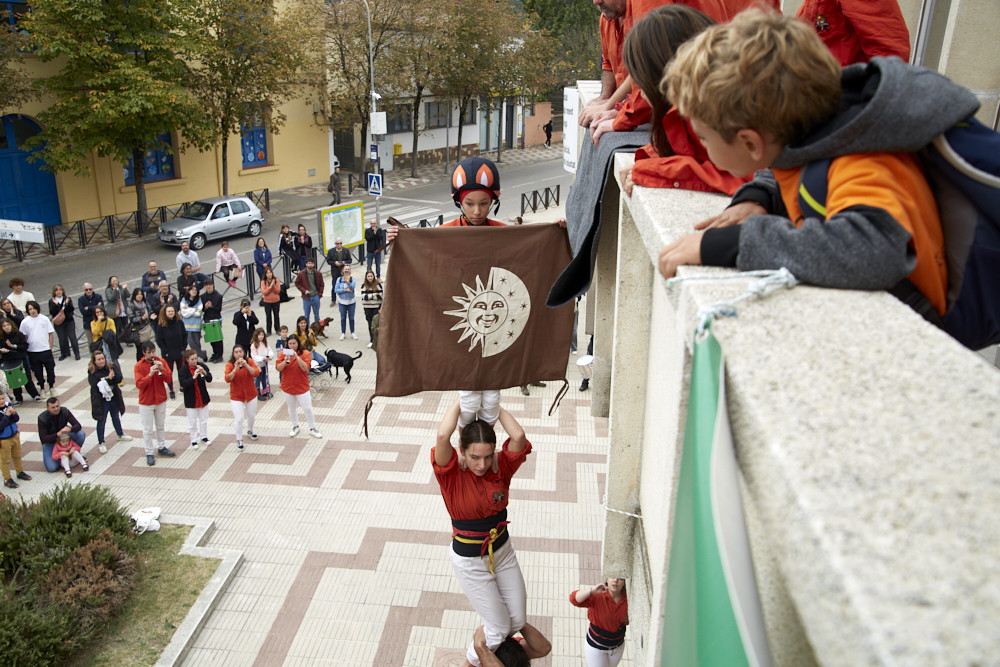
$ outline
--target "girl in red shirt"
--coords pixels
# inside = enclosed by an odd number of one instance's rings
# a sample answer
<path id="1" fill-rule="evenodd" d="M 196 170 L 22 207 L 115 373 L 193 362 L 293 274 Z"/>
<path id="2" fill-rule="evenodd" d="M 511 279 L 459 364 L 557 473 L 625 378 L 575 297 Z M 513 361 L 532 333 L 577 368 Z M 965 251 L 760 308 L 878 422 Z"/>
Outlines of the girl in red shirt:
<path id="1" fill-rule="evenodd" d="M 460 408 L 457 400 L 449 409 L 441 421 L 432 455 L 433 469 L 453 526 L 451 561 L 460 585 L 482 620 L 488 648 L 493 651 L 511 634 L 520 630 L 526 624 L 526 587 L 507 530 L 507 510 L 510 480 L 532 449 L 519 423 L 503 408 L 499 408 L 499 421 L 509 436 L 499 452 L 495 450 L 496 435 L 491 425 L 477 418 L 460 431 L 461 457 L 451 445 L 451 435 L 456 429 Z M 471 665 L 481 665 L 474 646 L 470 645 L 466 656 Z"/>
<path id="2" fill-rule="evenodd" d="M 231 406 L 234 417 L 234 430 L 237 441 L 237 449 L 241 451 L 245 448 L 242 439 L 244 419 L 247 425 L 247 435 L 254 440 L 258 438 L 257 434 L 253 431 L 258 401 L 258 395 L 254 379 L 261 372 L 255 362 L 249 357 L 242 346 L 237 345 L 232 350 L 231 359 L 227 362 L 224 375 L 226 381 L 230 386 L 230 398 Z"/>
<path id="3" fill-rule="evenodd" d="M 570 594 L 570 602 L 575 606 L 588 608 L 589 627 L 584 652 L 588 667 L 615 667 L 620 661 L 624 651 L 624 638 L 628 621 L 628 607 L 624 578 L 608 578 L 605 584 L 600 584 L 589 589 L 583 588 Z"/>
<path id="4" fill-rule="evenodd" d="M 319 439 L 323 435 L 317 430 L 310 396 L 308 374 L 311 362 L 311 355 L 308 351 L 300 350 L 299 340 L 294 336 L 289 336 L 286 342 L 286 347 L 279 352 L 275 368 L 281 375 L 281 385 L 292 426 L 290 437 L 297 435 L 299 431 L 297 412 L 297 407 L 301 407 L 305 415 L 309 428 L 310 435 Z"/>
<path id="5" fill-rule="evenodd" d="M 198 352 L 193 349 L 187 349 L 182 356 L 182 361 L 177 368 L 177 372 L 180 388 L 183 394 L 187 416 L 192 449 L 197 449 L 200 444 L 206 446 L 211 443 L 207 435 L 210 398 L 207 389 L 207 383 L 212 382 L 212 375 L 207 365 L 198 360 Z"/>

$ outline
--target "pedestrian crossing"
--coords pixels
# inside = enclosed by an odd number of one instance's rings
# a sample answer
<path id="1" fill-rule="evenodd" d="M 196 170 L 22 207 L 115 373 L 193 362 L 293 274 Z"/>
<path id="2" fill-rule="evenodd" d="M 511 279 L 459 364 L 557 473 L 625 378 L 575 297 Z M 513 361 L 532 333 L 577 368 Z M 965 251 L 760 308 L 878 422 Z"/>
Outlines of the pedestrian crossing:
<path id="1" fill-rule="evenodd" d="M 446 217 L 445 221 L 449 220 L 449 209 L 440 207 L 384 203 L 379 205 L 379 214 L 382 221 L 391 216 L 407 226 L 415 226 L 423 219 L 427 219 L 429 223 L 436 223 L 438 216 L 442 214 Z M 365 219 L 371 219 L 375 211 L 374 203 L 366 203 L 364 211 Z M 300 214 L 299 219 L 306 221 L 312 221 L 316 220 L 316 213 Z"/>

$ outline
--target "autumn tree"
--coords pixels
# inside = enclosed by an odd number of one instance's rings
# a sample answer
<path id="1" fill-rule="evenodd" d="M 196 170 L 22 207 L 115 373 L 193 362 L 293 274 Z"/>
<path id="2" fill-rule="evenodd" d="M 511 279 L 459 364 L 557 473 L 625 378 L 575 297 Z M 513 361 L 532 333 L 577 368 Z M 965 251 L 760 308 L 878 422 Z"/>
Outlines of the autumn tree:
<path id="1" fill-rule="evenodd" d="M 4 11 L 0 11 L 0 112 L 9 109 L 15 109 L 27 102 L 31 97 L 31 83 L 29 75 L 23 68 L 23 50 L 28 47 L 28 40 L 27 36 L 11 28 L 8 14 Z"/>
<path id="2" fill-rule="evenodd" d="M 208 141 L 208 126 L 203 109 L 185 86 L 192 78 L 188 63 L 196 60 L 200 51 L 200 31 L 197 19 L 201 8 L 198 0 L 130 0 L 126 2 L 108 2 L 100 0 L 32 0 L 32 11 L 24 20 L 38 57 L 44 61 L 56 61 L 58 71 L 37 81 L 39 91 L 52 97 L 54 102 L 39 114 L 43 132 L 33 140 L 40 146 L 48 170 L 66 170 L 90 176 L 89 159 L 92 154 L 124 162 L 132 161 L 138 212 L 145 223 L 146 204 L 144 159 L 147 149 L 172 150 L 185 148 L 161 144 L 156 137 L 169 130 L 182 133 L 185 140 L 199 147 Z"/>
<path id="3" fill-rule="evenodd" d="M 248 126 L 263 125 L 276 134 L 287 119 L 279 107 L 295 96 L 299 88 L 295 81 L 299 71 L 307 63 L 311 47 L 312 25 L 320 4 L 302 1 L 288 4 L 288 10 L 283 13 L 256 0 L 202 0 L 200 22 L 206 43 L 194 71 L 192 87 L 212 127 L 210 138 L 221 146 L 223 195 L 229 193 L 228 145 L 230 137 L 238 135 Z"/>
<path id="4" fill-rule="evenodd" d="M 535 29 L 547 31 L 557 42 L 554 49 L 552 64 L 555 77 L 554 86 L 571 84 L 581 79 L 599 79 L 601 75 L 601 47 L 599 31 L 599 12 L 591 0 L 523 0 L 522 4 L 533 16 L 532 24 Z"/>

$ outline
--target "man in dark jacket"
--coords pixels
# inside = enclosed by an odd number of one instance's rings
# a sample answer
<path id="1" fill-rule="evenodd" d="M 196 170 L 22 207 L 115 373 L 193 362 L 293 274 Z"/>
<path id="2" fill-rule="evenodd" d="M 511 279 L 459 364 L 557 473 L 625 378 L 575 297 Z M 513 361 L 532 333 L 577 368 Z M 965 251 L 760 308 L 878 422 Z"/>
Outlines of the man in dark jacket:
<path id="1" fill-rule="evenodd" d="M 313 321 L 318 321 L 320 305 L 324 289 L 324 283 L 322 274 L 315 270 L 315 263 L 310 257 L 306 263 L 306 268 L 299 272 L 295 280 L 295 286 L 299 289 L 302 296 L 304 315 L 308 325 L 311 310 L 313 314 Z"/>
<path id="2" fill-rule="evenodd" d="M 365 239 L 367 250 L 367 271 L 372 271 L 373 259 L 376 267 L 375 271 L 377 279 L 381 278 L 380 272 L 381 258 L 382 252 L 375 252 L 380 248 L 386 244 L 386 236 L 385 231 L 378 226 L 375 219 L 371 219 L 369 228 L 365 232 Z"/>
<path id="3" fill-rule="evenodd" d="M 59 465 L 52 457 L 53 448 L 61 435 L 68 434 L 75 443 L 82 447 L 86 436 L 80 423 L 67 408 L 61 407 L 58 398 L 52 397 L 47 400 L 45 412 L 40 413 L 37 419 L 38 435 L 42 444 L 43 458 L 44 465 L 49 472 L 55 472 L 59 470 Z"/>
<path id="4" fill-rule="evenodd" d="M 154 329 L 158 326 L 157 322 L 161 309 L 167 305 L 172 305 L 179 310 L 179 301 L 177 296 L 170 291 L 169 283 L 165 280 L 159 283 L 159 290 L 152 293 L 148 300 L 152 313 L 151 320 L 154 324 Z"/>
<path id="5" fill-rule="evenodd" d="M 83 321 L 84 331 L 90 332 L 90 325 L 94 318 L 94 309 L 98 306 L 104 306 L 104 301 L 102 296 L 95 291 L 91 283 L 84 283 L 84 294 L 78 298 L 78 305 Z"/>
<path id="6" fill-rule="evenodd" d="M 203 305 L 203 321 L 206 323 L 217 321 L 221 322 L 222 314 L 222 296 L 214 288 L 214 283 L 210 280 L 204 284 L 204 292 L 201 297 Z M 209 360 L 210 363 L 217 363 L 223 361 L 224 348 L 222 340 L 211 342 L 212 348 L 212 356 Z M 208 336 L 208 332 L 204 335 Z"/>
<path id="7" fill-rule="evenodd" d="M 344 266 L 349 266 L 352 262 L 352 257 L 350 251 L 342 246 L 342 238 L 336 238 L 334 247 L 327 252 L 327 262 L 331 269 L 332 284 L 335 284 L 337 279 L 340 277 Z M 331 302 L 334 306 L 336 303 L 335 295 L 331 292 Z"/>

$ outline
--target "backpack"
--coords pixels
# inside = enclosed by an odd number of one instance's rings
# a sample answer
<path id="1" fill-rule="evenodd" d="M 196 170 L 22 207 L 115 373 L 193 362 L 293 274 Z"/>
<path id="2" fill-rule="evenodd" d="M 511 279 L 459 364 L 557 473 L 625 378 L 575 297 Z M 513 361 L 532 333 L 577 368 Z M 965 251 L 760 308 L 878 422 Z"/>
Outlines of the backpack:
<path id="1" fill-rule="evenodd" d="M 907 279 L 890 291 L 968 348 L 977 350 L 1000 342 L 1000 134 L 971 118 L 955 125 L 917 153 L 938 206 L 944 239 L 948 273 L 947 311 L 940 317 L 927 300 Z M 803 212 L 812 211 L 826 218 L 827 176 L 831 158 L 805 164 L 801 171 L 798 202 Z"/>

